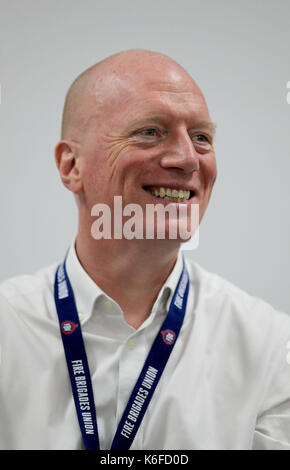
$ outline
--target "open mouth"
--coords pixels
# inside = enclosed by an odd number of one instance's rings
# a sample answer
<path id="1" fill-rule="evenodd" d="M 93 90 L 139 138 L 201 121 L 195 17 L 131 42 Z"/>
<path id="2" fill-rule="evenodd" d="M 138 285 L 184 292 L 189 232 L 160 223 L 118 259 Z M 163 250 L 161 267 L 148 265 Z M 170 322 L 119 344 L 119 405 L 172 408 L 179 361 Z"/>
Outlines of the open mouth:
<path id="1" fill-rule="evenodd" d="M 150 193 L 154 196 L 162 199 L 180 203 L 183 202 L 187 201 L 193 197 L 194 195 L 194 191 L 186 189 L 182 189 L 153 186 L 143 186 L 143 189 Z"/>

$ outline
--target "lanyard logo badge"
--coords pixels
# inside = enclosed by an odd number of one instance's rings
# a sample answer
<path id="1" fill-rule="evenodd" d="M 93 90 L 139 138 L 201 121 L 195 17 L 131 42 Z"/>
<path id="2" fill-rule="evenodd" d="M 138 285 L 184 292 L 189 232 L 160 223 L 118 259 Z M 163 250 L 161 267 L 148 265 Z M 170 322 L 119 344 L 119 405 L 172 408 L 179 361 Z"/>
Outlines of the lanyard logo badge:
<path id="1" fill-rule="evenodd" d="M 63 321 L 61 324 L 61 329 L 62 333 L 68 335 L 73 333 L 78 326 L 77 324 L 72 322 L 73 321 Z"/>
<path id="2" fill-rule="evenodd" d="M 169 345 L 173 345 L 175 341 L 176 337 L 175 331 L 168 329 L 166 330 L 161 331 L 162 337 L 164 342 Z"/>

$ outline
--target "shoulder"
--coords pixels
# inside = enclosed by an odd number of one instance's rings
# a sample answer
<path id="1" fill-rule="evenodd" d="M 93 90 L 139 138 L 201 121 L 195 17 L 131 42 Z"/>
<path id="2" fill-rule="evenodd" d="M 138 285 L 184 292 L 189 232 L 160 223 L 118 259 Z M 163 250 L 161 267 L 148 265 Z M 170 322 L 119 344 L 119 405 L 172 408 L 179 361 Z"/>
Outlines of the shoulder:
<path id="1" fill-rule="evenodd" d="M 39 311 L 51 304 L 51 299 L 53 298 L 54 284 L 54 278 L 58 263 L 55 263 L 49 266 L 44 267 L 32 274 L 24 274 L 12 277 L 0 283 L 0 314 L 2 321 L 8 311 L 18 313 L 25 313 L 25 311 Z"/>
<path id="2" fill-rule="evenodd" d="M 216 367 L 235 378 L 237 369 L 240 377 L 249 378 L 249 384 L 260 384 L 259 393 L 264 394 L 263 389 L 267 387 L 271 380 L 277 383 L 285 393 L 289 393 L 289 377 L 290 319 L 290 314 L 279 311 L 267 302 L 246 292 L 227 280 L 216 274 L 209 272 L 194 262 L 186 260 L 190 275 L 196 332 L 195 337 L 202 338 L 207 349 L 214 357 Z M 270 407 L 266 402 L 265 407 Z"/>
<path id="3" fill-rule="evenodd" d="M 196 310 L 202 312 L 203 315 L 208 316 L 211 320 L 215 319 L 230 326 L 238 328 L 240 333 L 251 334 L 252 332 L 255 338 L 260 336 L 265 337 L 272 334 L 280 336 L 284 334 L 290 338 L 290 312 L 280 312 L 267 302 L 259 297 L 255 297 L 219 275 L 208 271 L 201 267 L 199 264 L 187 259 L 187 264 L 189 268 L 191 282 L 195 297 L 194 302 Z"/>

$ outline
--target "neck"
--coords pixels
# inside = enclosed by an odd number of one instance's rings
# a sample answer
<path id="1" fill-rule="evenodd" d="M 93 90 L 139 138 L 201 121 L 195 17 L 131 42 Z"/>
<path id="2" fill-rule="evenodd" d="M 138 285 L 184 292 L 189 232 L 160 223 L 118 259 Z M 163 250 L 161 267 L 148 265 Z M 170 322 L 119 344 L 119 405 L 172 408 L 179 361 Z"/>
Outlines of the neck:
<path id="1" fill-rule="evenodd" d="M 79 260 L 86 272 L 101 289 L 118 303 L 124 312 L 124 317 L 128 324 L 137 329 L 149 315 L 155 300 L 162 286 L 172 270 L 177 258 L 179 247 L 176 241 L 168 240 L 96 240 L 79 230 L 76 240 L 76 252 Z"/>

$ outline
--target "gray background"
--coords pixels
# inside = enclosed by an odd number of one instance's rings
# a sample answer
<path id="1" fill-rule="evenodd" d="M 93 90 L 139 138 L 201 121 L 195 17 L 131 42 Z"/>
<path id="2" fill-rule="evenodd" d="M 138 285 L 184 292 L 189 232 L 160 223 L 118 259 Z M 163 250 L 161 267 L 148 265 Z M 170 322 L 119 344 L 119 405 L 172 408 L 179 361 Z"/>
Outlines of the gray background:
<path id="1" fill-rule="evenodd" d="M 216 153 L 219 173 L 209 208 L 200 228 L 199 249 L 189 254 L 206 269 L 216 272 L 255 296 L 264 298 L 278 309 L 290 312 L 289 285 L 289 240 L 290 106 L 286 100 L 286 85 L 290 78 L 290 4 L 289 0 L 221 0 L 137 1 L 97 0 L 1 1 L 0 16 L 0 77 L 1 89 L 0 122 L 0 153 L 1 157 L 0 190 L 1 245 L 0 280 L 22 273 L 28 273 L 62 258 L 76 231 L 77 213 L 73 197 L 61 184 L 54 162 L 54 148 L 59 138 L 62 107 L 67 88 L 78 74 L 92 64 L 117 51 L 135 48 L 145 48 L 165 53 L 183 65 L 196 80 L 205 94 L 212 118 L 217 124 Z"/>

